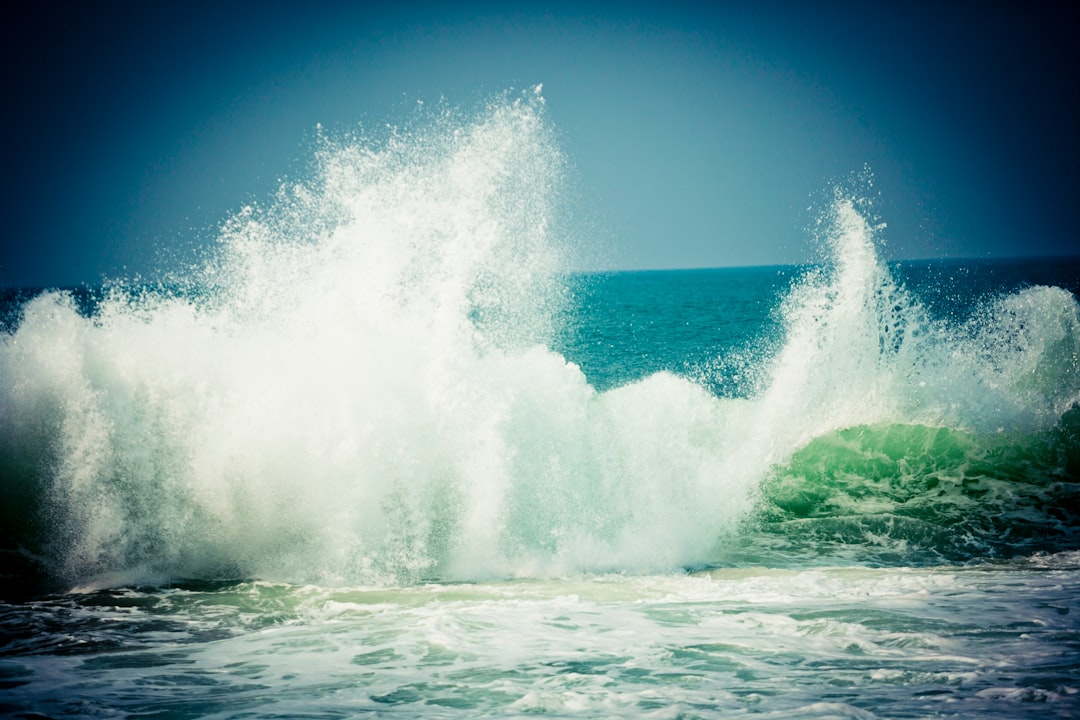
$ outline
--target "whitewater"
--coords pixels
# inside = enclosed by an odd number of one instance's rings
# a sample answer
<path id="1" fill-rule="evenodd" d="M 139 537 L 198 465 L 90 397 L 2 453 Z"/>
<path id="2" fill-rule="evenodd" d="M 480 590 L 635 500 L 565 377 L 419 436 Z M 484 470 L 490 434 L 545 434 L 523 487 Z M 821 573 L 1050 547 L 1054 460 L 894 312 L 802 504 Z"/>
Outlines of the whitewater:
<path id="1" fill-rule="evenodd" d="M 837 188 L 810 237 L 822 260 L 808 266 L 648 273 L 569 273 L 581 237 L 567 218 L 567 166 L 538 89 L 493 100 L 474 114 L 442 107 L 382 136 L 321 137 L 309 177 L 233 214 L 201 259 L 157 282 L 117 281 L 100 288 L 6 290 L 0 348 L 0 628 L 0 712 L 19 717 L 518 717 L 1074 717 L 1080 706 L 1080 408 L 1080 262 L 887 263 L 881 258 L 884 226 L 867 197 Z"/>

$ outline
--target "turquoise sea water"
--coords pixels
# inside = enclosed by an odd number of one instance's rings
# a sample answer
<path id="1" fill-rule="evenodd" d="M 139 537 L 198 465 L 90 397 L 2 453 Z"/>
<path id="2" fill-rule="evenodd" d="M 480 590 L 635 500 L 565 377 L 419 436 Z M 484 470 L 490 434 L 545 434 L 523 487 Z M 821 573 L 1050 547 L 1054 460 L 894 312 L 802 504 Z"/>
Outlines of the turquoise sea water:
<path id="1" fill-rule="evenodd" d="M 0 346 L 0 713 L 15 717 L 552 717 L 1072 718 L 1080 708 L 1080 408 L 1080 263 L 1076 259 L 886 263 L 883 231 L 864 200 L 839 191 L 814 237 L 822 260 L 809 266 L 625 273 L 566 273 L 569 240 L 556 203 L 562 162 L 537 97 L 494 106 L 477 119 L 446 118 L 381 144 L 353 141 L 323 148 L 311 183 L 283 188 L 271 202 L 236 213 L 202 262 L 161 283 L 63 291 L 5 291 Z"/>

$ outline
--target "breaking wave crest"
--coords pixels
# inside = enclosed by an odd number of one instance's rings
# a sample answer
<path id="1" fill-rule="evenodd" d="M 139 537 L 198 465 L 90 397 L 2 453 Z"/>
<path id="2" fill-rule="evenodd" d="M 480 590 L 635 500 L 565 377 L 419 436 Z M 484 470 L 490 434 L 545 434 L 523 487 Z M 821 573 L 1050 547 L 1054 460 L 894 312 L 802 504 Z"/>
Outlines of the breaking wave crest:
<path id="1" fill-rule="evenodd" d="M 244 208 L 226 223 L 212 257 L 162 290 L 113 288 L 87 313 L 70 293 L 47 291 L 22 305 L 18 326 L 0 338 L 0 480 L 4 485 L 5 555 L 14 574 L 39 573 L 63 584 L 116 584 L 185 577 L 254 577 L 299 582 L 377 584 L 610 570 L 637 572 L 708 564 L 758 517 L 787 528 L 815 518 L 909 518 L 948 536 L 934 545 L 956 547 L 956 532 L 990 534 L 998 525 L 955 522 L 974 503 L 976 516 L 997 512 L 997 499 L 1049 477 L 1076 477 L 1076 433 L 1060 421 L 1080 399 L 1080 313 L 1071 293 L 1044 286 L 993 299 L 961 326 L 931 319 L 876 255 L 875 230 L 851 200 L 839 195 L 827 219 L 828 262 L 795 282 L 780 308 L 784 338 L 771 358 L 751 369 L 760 379 L 749 398 L 721 398 L 669 371 L 599 393 L 576 365 L 550 348 L 567 300 L 559 199 L 564 163 L 537 91 L 494 102 L 475 118 L 449 112 L 378 142 L 361 136 L 323 143 L 310 183 L 284 185 L 267 206 Z M 1070 434 L 1033 472 L 1021 449 L 1053 432 Z M 1024 499 L 1013 513 L 1021 522 L 1037 503 Z M 983 553 L 986 543 L 954 552 Z M 969 469 L 985 460 L 995 472 Z"/>

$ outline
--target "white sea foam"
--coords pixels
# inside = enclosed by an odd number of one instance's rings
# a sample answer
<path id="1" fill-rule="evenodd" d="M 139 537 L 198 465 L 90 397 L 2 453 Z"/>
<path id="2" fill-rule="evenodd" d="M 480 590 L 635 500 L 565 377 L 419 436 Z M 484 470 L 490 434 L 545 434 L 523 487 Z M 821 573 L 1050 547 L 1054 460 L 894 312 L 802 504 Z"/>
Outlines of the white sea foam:
<path id="1" fill-rule="evenodd" d="M 113 292 L 93 318 L 83 318 L 65 294 L 49 293 L 27 304 L 19 331 L 2 341 L 3 420 L 8 461 L 35 467 L 46 490 L 53 555 L 60 573 L 78 583 L 97 577 L 230 574 L 337 582 L 406 582 L 424 577 L 477 577 L 551 573 L 583 568 L 659 568 L 704 561 L 718 534 L 731 529 L 749 505 L 747 485 L 718 478 L 714 472 L 730 429 L 719 401 L 685 380 L 665 375 L 600 396 L 577 368 L 546 347 L 560 304 L 560 240 L 554 232 L 562 161 L 537 93 L 495 103 L 468 122 L 449 111 L 378 143 L 363 138 L 325 142 L 312 183 L 284 186 L 269 205 L 243 209 L 224 226 L 216 253 L 173 294 Z"/>
<path id="2" fill-rule="evenodd" d="M 1066 292 L 1040 287 L 1003 299 L 967 328 L 935 326 L 892 279 L 876 255 L 874 230 L 847 198 L 836 200 L 828 234 L 832 264 L 795 286 L 782 309 L 787 334 L 781 350 L 766 367 L 759 397 L 721 400 L 685 379 L 666 373 L 598 394 L 577 367 L 548 348 L 562 303 L 558 196 L 563 163 L 537 93 L 496 102 L 473 119 L 447 112 L 378 143 L 362 137 L 325 143 L 312 182 L 284 186 L 268 206 L 245 208 L 225 224 L 215 254 L 185 278 L 181 294 L 113 292 L 93 318 L 82 317 L 66 294 L 47 293 L 28 304 L 17 332 L 0 340 L 0 418 L 4 463 L 42 487 L 55 570 L 74 584 L 96 578 L 227 575 L 331 583 L 406 583 L 425 578 L 464 579 L 601 570 L 645 571 L 701 564 L 753 509 L 756 489 L 771 467 L 813 438 L 834 429 L 889 420 L 1027 430 L 1051 425 L 1080 395 L 1076 361 L 1080 322 L 1075 301 Z"/>

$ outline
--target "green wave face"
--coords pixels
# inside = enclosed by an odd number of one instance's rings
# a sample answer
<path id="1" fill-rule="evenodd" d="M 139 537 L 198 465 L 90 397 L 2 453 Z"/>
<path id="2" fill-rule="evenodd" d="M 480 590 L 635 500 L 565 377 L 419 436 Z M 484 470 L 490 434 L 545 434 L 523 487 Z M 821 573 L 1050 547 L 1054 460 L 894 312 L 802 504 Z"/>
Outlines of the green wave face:
<path id="1" fill-rule="evenodd" d="M 775 468 L 764 485 L 760 529 L 770 540 L 798 558 L 844 555 L 875 563 L 962 561 L 977 558 L 1008 558 L 1015 555 L 1080 548 L 1080 480 L 1080 408 L 1075 407 L 1050 431 L 1016 437 L 981 436 L 961 430 L 913 424 L 889 424 L 852 427 L 820 436 L 792 456 L 788 464 Z"/>

